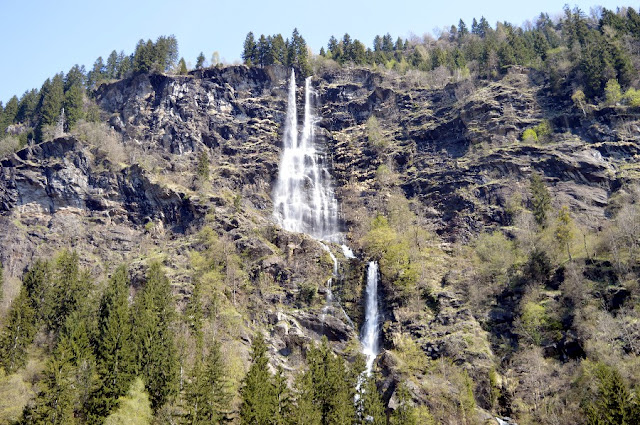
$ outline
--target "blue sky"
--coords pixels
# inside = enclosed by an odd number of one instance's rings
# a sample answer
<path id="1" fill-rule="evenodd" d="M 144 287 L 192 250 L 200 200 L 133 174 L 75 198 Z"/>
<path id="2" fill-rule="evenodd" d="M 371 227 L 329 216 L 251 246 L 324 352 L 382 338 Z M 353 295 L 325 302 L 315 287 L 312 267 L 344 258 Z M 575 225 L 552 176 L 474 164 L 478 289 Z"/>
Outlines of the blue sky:
<path id="1" fill-rule="evenodd" d="M 178 39 L 181 55 L 192 64 L 201 50 L 208 59 L 215 50 L 229 63 L 239 60 L 243 42 L 248 30 L 258 35 L 281 33 L 287 38 L 296 26 L 311 48 L 317 52 L 333 34 L 339 39 L 346 32 L 370 46 L 375 35 L 389 32 L 394 37 L 426 34 L 455 23 L 462 17 L 470 28 L 472 19 L 484 15 L 493 27 L 497 21 L 507 21 L 519 25 L 534 18 L 543 11 L 553 16 L 562 13 L 563 2 L 545 0 L 521 2 L 517 1 L 443 1 L 421 0 L 364 1 L 326 0 L 313 2 L 302 0 L 222 1 L 174 0 L 134 1 L 113 0 L 108 2 L 60 0 L 0 0 L 0 10 L 3 18 L 0 29 L 1 49 L 4 66 L 0 66 L 0 99 L 4 104 L 14 94 L 19 96 L 26 90 L 41 86 L 45 79 L 61 71 L 66 72 L 76 63 L 90 68 L 98 56 L 107 57 L 112 50 L 132 52 L 139 38 L 155 40 L 158 36 L 174 34 Z M 597 4 L 613 10 L 620 6 L 632 6 L 637 9 L 639 5 L 602 1 L 571 1 L 570 6 L 577 5 L 586 12 Z"/>

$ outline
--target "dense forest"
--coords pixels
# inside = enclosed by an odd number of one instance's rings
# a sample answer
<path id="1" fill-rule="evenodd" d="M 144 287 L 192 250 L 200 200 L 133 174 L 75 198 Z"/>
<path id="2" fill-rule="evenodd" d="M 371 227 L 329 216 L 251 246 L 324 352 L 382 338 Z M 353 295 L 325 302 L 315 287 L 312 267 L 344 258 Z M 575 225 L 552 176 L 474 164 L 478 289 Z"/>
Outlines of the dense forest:
<path id="1" fill-rule="evenodd" d="M 313 54 L 296 28 L 291 36 L 246 34 L 241 54 L 244 66 L 226 66 L 200 53 L 190 70 L 173 36 L 138 42 L 132 54 L 113 51 L 105 61 L 100 56 L 89 70 L 79 64 L 0 106 L 1 225 L 37 242 L 0 255 L 0 424 L 394 424 L 490 424 L 499 423 L 612 425 L 640 423 L 640 179 L 638 137 L 640 94 L 640 16 L 634 8 L 596 9 L 591 15 L 567 6 L 556 21 L 545 13 L 523 27 L 474 19 L 470 26 L 461 20 L 435 37 L 394 38 L 389 34 L 376 36 L 371 47 L 347 34 Z M 326 252 L 308 237 L 288 235 L 270 222 L 269 190 L 279 155 L 286 85 L 290 67 L 301 77 L 313 76 L 325 102 L 322 134 L 331 153 L 348 243 L 361 257 L 379 262 L 384 302 L 383 349 L 369 377 L 356 333 L 362 321 L 364 261 L 340 257 L 339 277 L 331 272 L 336 245 Z M 107 199 L 55 204 L 75 197 L 69 186 L 52 195 L 60 171 L 73 167 L 87 173 L 87 186 Z M 81 233 L 64 218 L 43 222 L 40 215 L 74 215 L 74 208 L 93 210 L 77 222 L 116 229 L 113 243 Z M 464 154 L 439 146 L 435 140 L 460 131 L 456 119 L 468 115 L 464 129 L 474 136 Z M 29 210 L 30 196 L 9 194 L 25 187 L 39 193 L 41 185 L 55 202 Z M 326 310 L 329 276 L 341 311 Z M 43 236 L 58 226 L 69 232 L 67 243 Z M 352 317 L 350 326 L 325 320 L 325 313 Z M 384 113 L 388 98 L 401 113 Z M 151 201 L 130 194 L 148 190 Z M 215 93 L 206 107 L 203 92 Z M 41 163 L 43 179 L 32 178 Z M 16 179 L 18 167 L 28 171 Z"/>

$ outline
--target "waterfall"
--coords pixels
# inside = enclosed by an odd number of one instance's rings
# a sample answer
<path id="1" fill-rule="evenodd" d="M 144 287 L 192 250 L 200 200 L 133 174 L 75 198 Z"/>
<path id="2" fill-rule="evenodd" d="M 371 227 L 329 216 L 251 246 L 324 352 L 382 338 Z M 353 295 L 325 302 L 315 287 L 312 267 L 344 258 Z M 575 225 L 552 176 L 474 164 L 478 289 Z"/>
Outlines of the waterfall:
<path id="1" fill-rule="evenodd" d="M 316 149 L 316 126 L 318 119 L 314 114 L 315 94 L 311 86 L 311 77 L 306 78 L 303 125 L 299 130 L 296 100 L 295 73 L 292 69 L 289 84 L 287 110 L 283 138 L 283 149 L 278 176 L 273 192 L 274 206 L 273 217 L 285 230 L 307 234 L 315 238 L 329 254 L 333 262 L 333 275 L 327 282 L 326 306 L 322 310 L 323 315 L 327 314 L 333 306 L 332 281 L 338 274 L 338 261 L 327 245 L 320 241 L 340 243 L 343 238 L 338 227 L 338 205 L 333 189 L 326 156 L 322 151 Z M 367 358 L 366 374 L 370 374 L 379 349 L 379 327 L 377 289 L 378 279 L 378 266 L 376 262 L 370 262 L 368 268 L 365 311 L 366 318 L 361 335 L 363 352 Z M 347 245 L 341 245 L 345 258 L 351 259 L 356 257 Z M 340 307 L 347 321 L 354 326 L 345 311 Z"/>
<path id="2" fill-rule="evenodd" d="M 284 147 L 274 192 L 274 218 L 285 230 L 309 234 L 319 240 L 337 242 L 340 237 L 338 226 L 338 207 L 327 166 L 327 156 L 316 149 L 315 142 L 316 125 L 318 120 L 314 114 L 313 105 L 315 94 L 311 86 L 311 76 L 305 79 L 305 96 L 303 126 L 299 133 L 298 128 L 295 73 L 292 69 L 289 85 L 288 102 L 283 141 Z"/>
<path id="3" fill-rule="evenodd" d="M 379 324 L 378 301 L 378 280 L 379 274 L 377 261 L 370 261 L 368 265 L 367 276 L 365 314 L 365 320 L 361 335 L 361 341 L 363 348 L 363 353 L 366 357 L 366 372 L 368 376 L 371 372 L 374 361 L 379 351 Z"/>

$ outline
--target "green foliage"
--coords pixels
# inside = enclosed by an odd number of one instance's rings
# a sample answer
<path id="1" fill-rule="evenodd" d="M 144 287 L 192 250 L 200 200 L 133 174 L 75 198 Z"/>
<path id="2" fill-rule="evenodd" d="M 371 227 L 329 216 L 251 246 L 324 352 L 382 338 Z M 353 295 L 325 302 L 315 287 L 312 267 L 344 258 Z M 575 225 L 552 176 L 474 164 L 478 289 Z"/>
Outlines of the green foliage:
<path id="1" fill-rule="evenodd" d="M 185 399 L 188 411 L 186 418 L 189 424 L 220 423 L 228 412 L 231 398 L 225 374 L 225 365 L 220 350 L 219 344 L 215 342 L 210 346 L 209 353 L 204 359 L 198 358 L 191 377 L 191 381 L 187 385 L 185 391 Z"/>
<path id="2" fill-rule="evenodd" d="M 89 277 L 87 273 L 80 270 L 78 263 L 78 253 L 64 250 L 56 257 L 49 292 L 45 300 L 45 309 L 49 316 L 44 319 L 48 329 L 56 332 L 60 330 L 68 315 L 77 310 L 82 300 L 87 296 L 89 285 Z"/>
<path id="3" fill-rule="evenodd" d="M 136 378 L 132 383 L 126 395 L 118 399 L 119 408 L 105 419 L 104 425 L 150 425 L 153 418 L 148 395 L 145 390 L 143 382 L 141 378 Z"/>
<path id="4" fill-rule="evenodd" d="M 188 73 L 188 69 L 185 61 L 184 58 L 180 58 L 179 62 L 178 63 L 177 72 L 175 72 L 179 75 L 187 75 Z"/>
<path id="5" fill-rule="evenodd" d="M 197 58 L 196 62 L 195 69 L 201 69 L 204 67 L 205 59 L 203 52 L 200 52 L 200 53 Z"/>
<path id="6" fill-rule="evenodd" d="M 386 217 L 379 215 L 372 220 L 371 229 L 365 237 L 365 244 L 369 253 L 375 258 L 379 259 L 380 271 L 383 276 L 387 281 L 392 282 L 396 297 L 402 300 L 410 296 L 415 291 L 418 271 L 415 263 L 410 262 L 410 245 L 390 226 Z"/>
<path id="7" fill-rule="evenodd" d="M 640 423 L 640 406 L 635 398 L 631 393 L 619 372 L 615 368 L 602 363 L 597 363 L 592 373 L 596 383 L 596 391 L 583 401 L 583 409 L 587 418 L 587 424 L 592 425 L 628 425 Z"/>
<path id="8" fill-rule="evenodd" d="M 587 104 L 586 97 L 584 93 L 581 89 L 578 89 L 573 93 L 571 98 L 573 102 L 575 107 L 579 109 L 583 112 L 583 115 L 586 115 L 586 110 Z"/>
<path id="9" fill-rule="evenodd" d="M 154 262 L 149 267 L 144 288 L 136 298 L 133 310 L 133 335 L 136 351 L 136 359 L 137 375 L 143 378 L 151 401 L 151 407 L 155 413 L 171 398 L 177 394 L 179 367 L 174 339 L 173 324 L 175 313 L 172 294 L 169 280 L 164 273 L 159 262 Z"/>
<path id="10" fill-rule="evenodd" d="M 198 157 L 196 169 L 196 173 L 199 178 L 204 181 L 208 181 L 210 177 L 209 158 L 208 154 L 205 150 L 198 152 Z"/>
<path id="11" fill-rule="evenodd" d="M 633 88 L 629 88 L 625 93 L 623 97 L 624 102 L 628 105 L 632 107 L 640 107 L 640 90 L 637 90 Z"/>
<path id="12" fill-rule="evenodd" d="M 333 353 L 325 337 L 320 346 L 310 348 L 307 355 L 308 371 L 304 373 L 309 375 L 309 379 L 312 384 L 310 393 L 300 395 L 300 397 L 309 397 L 317 407 L 321 417 L 320 424 L 325 425 L 331 424 L 342 425 L 352 424 L 356 411 L 353 403 L 356 380 L 358 375 L 354 374 L 348 374 L 344 360 Z"/>
<path id="13" fill-rule="evenodd" d="M 398 385 L 395 393 L 397 405 L 391 416 L 390 421 L 390 425 L 418 425 L 418 419 L 414 408 L 412 404 L 411 395 L 407 387 L 404 383 Z"/>
<path id="14" fill-rule="evenodd" d="M 573 224 L 568 207 L 563 205 L 558 213 L 556 221 L 556 226 L 554 231 L 554 235 L 560 247 L 566 248 L 569 259 L 571 259 L 570 244 L 573 238 Z"/>
<path id="15" fill-rule="evenodd" d="M 145 41 L 141 39 L 136 46 L 132 61 L 132 71 L 135 73 L 160 72 L 167 72 L 175 66 L 178 60 L 178 42 L 174 35 L 169 36 L 159 36 L 155 43 L 150 40 Z"/>
<path id="16" fill-rule="evenodd" d="M 24 285 L 17 298 L 13 301 L 11 309 L 8 316 L 5 328 L 0 336 L 0 365 L 7 373 L 11 373 L 25 365 L 27 350 L 35 335 L 36 329 L 35 325 L 36 315 L 32 305 L 32 301 Z"/>
<path id="17" fill-rule="evenodd" d="M 611 79 L 606 82 L 605 88 L 605 97 L 607 105 L 615 105 L 619 103 L 622 99 L 622 94 L 620 85 L 616 79 Z"/>
<path id="18" fill-rule="evenodd" d="M 371 376 L 365 378 L 363 383 L 361 385 L 360 397 L 359 399 L 361 408 L 359 412 L 361 424 L 384 425 L 387 423 L 386 419 L 385 408 L 377 388 L 375 379 L 372 374 Z"/>
<path id="19" fill-rule="evenodd" d="M 508 273 L 517 260 L 515 245 L 513 241 L 505 237 L 503 233 L 496 231 L 492 233 L 484 233 L 479 236 L 475 246 L 475 252 L 478 256 L 481 275 L 485 277 L 490 283 L 501 285 L 507 283 Z"/>
<path id="20" fill-rule="evenodd" d="M 551 207 L 551 197 L 549 192 L 540 175 L 534 172 L 531 177 L 529 189 L 531 193 L 531 207 L 536 223 L 542 228 L 546 227 L 547 223 L 547 215 Z"/>
<path id="21" fill-rule="evenodd" d="M 239 416 L 241 424 L 264 425 L 270 424 L 276 413 L 277 407 L 277 400 L 274 392 L 272 377 L 268 370 L 267 347 L 263 337 L 259 332 L 253 338 L 251 349 L 251 365 L 244 379 L 240 393 L 242 401 L 240 408 Z"/>
<path id="22" fill-rule="evenodd" d="M 543 305 L 532 302 L 527 302 L 522 308 L 521 322 L 524 335 L 533 343 L 537 345 L 541 344 L 544 329 L 546 322 L 546 311 Z"/>
<path id="23" fill-rule="evenodd" d="M 38 129 L 39 134 L 42 135 L 43 128 L 48 125 L 55 125 L 57 122 L 64 104 L 64 89 L 63 74 L 61 73 L 55 75 L 52 80 L 47 79 L 40 90 L 41 94 L 41 100 L 40 113 L 41 117 Z"/>
<path id="24" fill-rule="evenodd" d="M 523 132 L 522 137 L 522 141 L 527 142 L 537 142 L 538 140 L 538 136 L 536 132 L 533 128 L 528 128 Z"/>
<path id="25" fill-rule="evenodd" d="M 128 297 L 129 285 L 126 268 L 121 266 L 115 271 L 101 300 L 98 316 L 97 336 L 95 342 L 98 379 L 100 384 L 92 396 L 90 416 L 94 422 L 99 422 L 99 418 L 105 418 L 116 405 L 118 398 L 124 395 L 134 376 L 134 351 Z"/>

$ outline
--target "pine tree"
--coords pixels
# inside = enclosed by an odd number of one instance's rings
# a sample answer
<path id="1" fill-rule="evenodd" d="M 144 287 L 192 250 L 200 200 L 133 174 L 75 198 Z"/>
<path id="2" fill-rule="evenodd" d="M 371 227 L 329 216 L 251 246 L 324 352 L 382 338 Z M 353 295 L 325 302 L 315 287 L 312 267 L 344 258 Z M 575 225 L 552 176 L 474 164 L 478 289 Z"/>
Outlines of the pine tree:
<path id="1" fill-rule="evenodd" d="M 36 332 L 36 328 L 34 325 L 36 317 L 29 298 L 27 291 L 24 286 L 17 297 L 13 302 L 7 319 L 7 323 L 5 328 L 0 336 L 0 364 L 7 374 L 12 373 L 24 365 L 26 361 L 27 349 L 32 342 Z"/>
<path id="2" fill-rule="evenodd" d="M 199 178 L 204 181 L 208 181 L 210 176 L 209 177 L 210 172 L 209 167 L 209 157 L 206 151 L 203 150 L 199 152 L 198 157 L 197 168 L 196 173 Z"/>
<path id="3" fill-rule="evenodd" d="M 532 210 L 536 223 L 542 228 L 546 227 L 547 215 L 551 207 L 551 197 L 547 188 L 539 174 L 535 173 L 531 175 L 530 185 Z"/>
<path id="4" fill-rule="evenodd" d="M 201 69 L 204 67 L 205 59 L 203 52 L 200 52 L 199 56 L 197 58 L 196 62 L 195 69 Z"/>
<path id="5" fill-rule="evenodd" d="M 594 373 L 598 385 L 594 400 L 586 400 L 583 405 L 587 418 L 587 424 L 592 425 L 628 425 L 637 424 L 640 417 L 640 407 L 634 402 L 625 382 L 619 372 L 614 368 L 599 362 L 596 366 Z"/>
<path id="6" fill-rule="evenodd" d="M 117 72 L 119 65 L 118 61 L 119 57 L 117 51 L 113 50 L 107 59 L 105 70 L 105 77 L 108 79 L 113 79 L 117 77 Z"/>
<path id="7" fill-rule="evenodd" d="M 467 27 L 465 22 L 461 19 L 460 18 L 458 25 L 458 34 L 459 38 L 462 38 L 469 33 L 469 31 Z"/>
<path id="8" fill-rule="evenodd" d="M 290 422 L 290 418 L 292 414 L 292 396 L 287 383 L 287 379 L 281 366 L 278 366 L 273 382 L 274 386 L 274 394 L 276 402 L 276 410 L 273 422 L 274 425 L 286 425 Z"/>
<path id="9" fill-rule="evenodd" d="M 277 403 L 274 390 L 273 379 L 268 368 L 267 347 L 263 337 L 259 332 L 253 338 L 251 349 L 251 365 L 244 379 L 240 394 L 242 401 L 240 408 L 240 423 L 250 425 L 266 425 L 271 424 L 277 409 Z"/>
<path id="10" fill-rule="evenodd" d="M 140 39 L 137 44 L 133 57 L 132 64 L 132 69 L 134 73 L 144 73 L 152 71 L 154 56 L 153 48 L 153 43 L 148 39 L 146 43 L 143 39 Z"/>
<path id="11" fill-rule="evenodd" d="M 398 406 L 393 412 L 391 419 L 391 425 L 418 425 L 413 406 L 411 404 L 411 396 L 408 389 L 405 384 L 400 384 L 396 390 L 396 394 Z"/>
<path id="12" fill-rule="evenodd" d="M 88 78 L 87 85 L 91 88 L 95 87 L 106 78 L 105 65 L 102 57 L 101 56 L 96 59 L 91 70 L 88 74 Z"/>
<path id="13" fill-rule="evenodd" d="M 178 63 L 177 74 L 180 75 L 187 75 L 188 73 L 188 69 L 185 62 L 184 58 L 180 58 L 179 62 Z"/>
<path id="14" fill-rule="evenodd" d="M 121 266 L 116 270 L 111 278 L 107 289 L 100 302 L 97 335 L 94 343 L 96 356 L 97 368 L 100 384 L 92 397 L 89 414 L 92 423 L 99 423 L 117 404 L 118 398 L 124 395 L 134 376 L 134 350 L 128 300 L 129 283 L 126 269 Z"/>
<path id="15" fill-rule="evenodd" d="M 254 36 L 253 32 L 249 32 L 246 37 L 244 43 L 242 58 L 245 64 L 250 66 L 257 64 L 257 47 Z"/>
<path id="16" fill-rule="evenodd" d="M 72 129 L 78 121 L 84 117 L 83 104 L 84 106 L 84 88 L 78 84 L 73 84 L 65 94 L 64 109 L 66 119 L 65 122 L 65 130 L 68 131 Z"/>
<path id="17" fill-rule="evenodd" d="M 292 424 L 322 425 L 322 413 L 319 406 L 315 401 L 317 398 L 315 394 L 313 381 L 311 373 L 306 372 L 298 375 L 296 378 L 294 402 L 295 406 L 292 411 L 290 418 Z"/>
<path id="18" fill-rule="evenodd" d="M 64 98 L 64 89 L 63 74 L 60 73 L 55 75 L 52 80 L 46 80 L 41 91 L 41 103 L 40 110 L 41 118 L 39 126 L 39 135 L 42 136 L 42 131 L 44 126 L 56 124 L 63 106 Z"/>
<path id="19" fill-rule="evenodd" d="M 149 268 L 144 289 L 138 294 L 134 306 L 134 318 L 133 322 L 137 372 L 143 379 L 150 398 L 153 411 L 155 412 L 177 393 L 178 377 L 178 362 L 172 327 L 175 315 L 170 284 L 159 263 L 154 262 Z"/>
<path id="20" fill-rule="evenodd" d="M 229 409 L 231 395 L 228 388 L 224 370 L 225 366 L 218 343 L 214 343 L 211 347 L 208 356 L 204 359 L 198 359 L 193 371 L 191 381 L 186 388 L 185 395 L 188 411 L 186 418 L 188 423 L 193 425 L 200 424 L 218 423 L 222 422 Z"/>
<path id="21" fill-rule="evenodd" d="M 178 41 L 174 35 L 168 36 L 159 36 L 154 45 L 152 42 L 151 52 L 152 50 L 152 64 L 153 62 L 152 70 L 163 72 L 167 72 L 173 68 L 176 64 L 179 56 Z"/>
<path id="22" fill-rule="evenodd" d="M 55 260 L 55 264 L 51 284 L 50 293 L 47 297 L 45 302 L 48 315 L 45 323 L 50 330 L 57 332 L 64 323 L 68 315 L 75 311 L 88 293 L 89 281 L 88 275 L 79 269 L 79 258 L 77 252 L 70 252 L 65 250 L 61 252 Z"/>
<path id="23" fill-rule="evenodd" d="M 386 425 L 386 418 L 384 405 L 377 389 L 375 379 L 372 375 L 365 379 L 361 386 L 360 397 L 359 399 L 361 408 L 360 415 L 360 424 L 382 425 Z"/>

